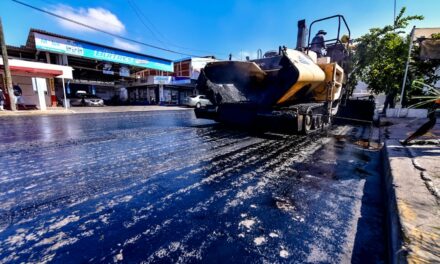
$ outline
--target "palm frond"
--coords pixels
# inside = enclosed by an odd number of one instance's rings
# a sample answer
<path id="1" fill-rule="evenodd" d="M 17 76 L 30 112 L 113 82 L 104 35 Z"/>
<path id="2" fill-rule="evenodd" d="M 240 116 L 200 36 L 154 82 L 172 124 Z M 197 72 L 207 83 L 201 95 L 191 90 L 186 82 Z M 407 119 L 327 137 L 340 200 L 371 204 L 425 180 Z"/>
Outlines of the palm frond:
<path id="1" fill-rule="evenodd" d="M 411 108 L 415 108 L 423 106 L 434 103 L 435 101 L 440 99 L 440 90 L 432 86 L 420 81 L 416 80 L 412 82 L 412 86 L 417 89 L 423 89 L 426 95 L 422 96 L 414 96 L 411 98 L 416 99 L 422 99 L 423 101 L 414 104 L 408 107 Z"/>

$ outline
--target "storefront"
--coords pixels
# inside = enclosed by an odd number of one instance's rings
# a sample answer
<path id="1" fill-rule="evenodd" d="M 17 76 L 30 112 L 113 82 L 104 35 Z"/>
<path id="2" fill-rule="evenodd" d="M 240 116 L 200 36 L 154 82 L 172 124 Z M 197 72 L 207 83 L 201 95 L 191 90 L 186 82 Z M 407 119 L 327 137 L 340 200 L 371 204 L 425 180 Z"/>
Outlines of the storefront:
<path id="1" fill-rule="evenodd" d="M 106 104 L 128 104 L 128 88 L 138 81 L 136 73 L 147 70 L 150 74 L 161 75 L 172 75 L 173 69 L 173 61 L 153 56 L 120 49 L 56 34 L 36 29 L 31 29 L 29 33 L 26 45 L 19 47 L 8 46 L 8 56 L 12 59 L 19 59 L 24 58 L 36 62 L 42 62 L 51 65 L 65 65 L 73 68 L 73 78 L 64 83 L 59 80 L 54 80 L 55 96 L 58 101 L 61 101 L 63 97 L 63 84 L 65 85 L 68 98 L 75 95 L 76 91 L 84 91 L 102 98 Z M 152 91 L 145 94 L 141 93 L 140 98 L 158 97 Z"/>
<path id="2" fill-rule="evenodd" d="M 13 84 L 19 86 L 22 91 L 22 94 L 18 103 L 18 110 L 29 110 L 36 109 L 45 110 L 49 107 L 55 107 L 57 104 L 57 98 L 55 94 L 55 79 L 59 79 L 61 83 L 65 80 L 72 80 L 72 67 L 64 66 L 14 59 L 10 59 L 9 62 Z M 4 89 L 7 98 L 6 103 L 6 109 L 10 109 L 10 98 L 7 89 Z M 6 87 L 2 70 L 0 75 L 2 87 Z M 0 57 L 0 67 L 3 67 L 3 61 Z"/>
<path id="3" fill-rule="evenodd" d="M 114 82 L 104 82 L 100 81 L 84 80 L 72 79 L 65 82 L 66 91 L 67 95 L 70 96 L 75 94 L 79 91 L 83 91 L 89 94 L 97 96 L 102 99 L 103 99 L 106 105 L 111 105 L 114 97 L 119 96 L 119 89 L 116 88 Z M 58 97 L 61 95 L 57 95 Z M 63 91 L 58 91 L 61 92 Z"/>
<path id="4" fill-rule="evenodd" d="M 158 89 L 159 89 L 157 85 L 144 85 L 142 86 L 135 86 L 129 87 L 127 88 L 128 92 L 129 104 L 132 105 L 146 105 L 157 104 L 159 101 L 158 93 L 159 95 Z"/>
<path id="5" fill-rule="evenodd" d="M 181 78 L 170 76 L 149 76 L 145 83 L 140 84 L 127 87 L 130 104 L 139 104 L 143 105 L 150 104 L 175 105 L 183 105 L 185 97 L 196 94 L 195 86 L 195 82 L 193 82 L 188 78 Z"/>
<path id="6" fill-rule="evenodd" d="M 192 57 L 179 60 L 173 62 L 174 71 L 171 75 L 170 72 L 162 72 L 159 76 L 157 72 L 153 72 L 150 70 L 143 70 L 137 73 L 136 74 L 136 81 L 129 87 L 127 87 L 129 96 L 129 104 L 152 104 L 181 105 L 183 104 L 186 97 L 197 94 L 196 85 L 197 80 L 202 69 L 207 63 L 216 61 L 215 57 L 209 56 L 207 57 Z"/>
<path id="7" fill-rule="evenodd" d="M 202 70 L 206 65 L 208 63 L 216 61 L 215 57 L 211 56 L 205 57 L 192 57 L 180 60 L 174 61 L 174 71 L 175 77 L 172 83 L 172 87 L 179 91 L 178 99 L 181 105 L 185 101 L 183 101 L 187 96 L 198 94 L 196 87 L 197 80 Z"/>
<path id="8" fill-rule="evenodd" d="M 208 63 L 217 60 L 213 57 L 193 57 L 175 61 L 124 50 L 60 35 L 36 29 L 31 29 L 25 46 L 17 47 L 8 46 L 8 57 L 15 59 L 22 59 L 58 66 L 64 65 L 73 68 L 72 78 L 64 81 L 57 79 L 50 83 L 55 91 L 51 96 L 52 105 L 63 101 L 65 86 L 66 98 L 74 97 L 77 92 L 81 91 L 98 96 L 103 99 L 106 105 L 127 105 L 166 104 L 178 105 L 183 104 L 185 98 L 190 95 L 196 94 L 196 81 L 202 68 Z M 30 81 L 18 81 L 24 84 L 32 86 Z M 34 104 L 30 98 L 32 93 L 28 95 L 30 104 Z"/>

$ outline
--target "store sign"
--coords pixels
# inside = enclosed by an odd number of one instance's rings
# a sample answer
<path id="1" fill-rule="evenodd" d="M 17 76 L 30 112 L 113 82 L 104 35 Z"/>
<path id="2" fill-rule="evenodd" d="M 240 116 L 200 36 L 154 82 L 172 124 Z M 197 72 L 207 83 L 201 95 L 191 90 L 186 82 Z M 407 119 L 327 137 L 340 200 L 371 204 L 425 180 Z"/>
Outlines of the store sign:
<path id="1" fill-rule="evenodd" d="M 176 77 L 172 80 L 171 84 L 176 85 L 189 84 L 191 83 L 191 79 L 189 78 L 182 78 Z"/>
<path id="2" fill-rule="evenodd" d="M 119 71 L 119 75 L 123 77 L 129 77 L 130 75 L 130 71 L 128 67 L 122 66 L 121 66 Z"/>
<path id="3" fill-rule="evenodd" d="M 171 84 L 172 80 L 172 76 L 154 76 L 153 80 L 153 84 Z"/>
<path id="4" fill-rule="evenodd" d="M 36 48 L 38 50 L 46 51 L 63 54 L 82 57 L 115 63 L 119 63 L 139 67 L 159 70 L 173 72 L 173 62 L 152 57 L 140 55 L 128 52 L 107 48 L 83 42 L 75 41 L 47 35 L 39 33 L 34 33 Z"/>
<path id="5" fill-rule="evenodd" d="M 103 74 L 114 75 L 114 71 L 112 69 L 112 64 L 108 63 L 105 63 L 103 66 Z"/>

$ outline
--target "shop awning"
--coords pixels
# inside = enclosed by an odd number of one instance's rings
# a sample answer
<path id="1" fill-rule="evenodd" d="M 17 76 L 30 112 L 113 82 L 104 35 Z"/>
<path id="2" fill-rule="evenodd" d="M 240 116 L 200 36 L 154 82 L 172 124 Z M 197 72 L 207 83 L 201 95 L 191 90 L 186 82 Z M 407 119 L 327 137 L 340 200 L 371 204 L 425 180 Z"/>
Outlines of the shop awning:
<path id="1" fill-rule="evenodd" d="M 73 68 L 68 66 L 64 66 L 52 64 L 38 62 L 28 61 L 16 59 L 9 59 L 9 64 L 12 74 L 20 75 L 24 75 L 34 77 L 52 78 L 50 77 L 69 79 L 73 79 L 72 74 Z M 0 57 L 0 65 L 3 66 L 3 61 Z"/>
<path id="2" fill-rule="evenodd" d="M 43 69 L 34 68 L 26 67 L 14 66 L 10 66 L 10 70 L 13 72 L 21 72 L 33 74 L 38 75 L 48 75 L 54 77 L 59 76 L 63 74 L 63 71 L 59 70 Z"/>

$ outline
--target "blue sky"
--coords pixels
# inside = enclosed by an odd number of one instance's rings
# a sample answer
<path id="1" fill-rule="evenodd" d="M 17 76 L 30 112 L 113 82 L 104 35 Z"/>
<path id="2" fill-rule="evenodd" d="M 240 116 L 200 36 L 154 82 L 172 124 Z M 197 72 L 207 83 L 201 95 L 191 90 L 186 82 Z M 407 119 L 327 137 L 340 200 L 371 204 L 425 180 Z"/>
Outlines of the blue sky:
<path id="1" fill-rule="evenodd" d="M 309 23 L 315 19 L 336 14 L 344 15 L 351 28 L 352 36 L 356 37 L 366 33 L 369 28 L 393 23 L 393 0 L 335 0 L 331 1 L 319 0 L 309 1 L 301 0 L 213 0 L 209 1 L 195 0 L 68 0 L 61 1 L 53 0 L 21 0 L 28 3 L 64 16 L 73 18 L 123 36 L 186 53 L 197 55 L 214 55 L 225 59 L 230 52 L 238 59 L 247 55 L 256 56 L 256 51 L 260 48 L 264 51 L 275 49 L 282 44 L 293 48 L 296 43 L 297 23 L 298 19 L 305 19 Z M 82 28 L 7 0 L 0 0 L 0 13 L 3 23 L 7 44 L 19 46 L 25 44 L 28 33 L 31 27 L 112 46 L 116 46 L 170 59 L 178 59 L 186 56 L 169 53 L 115 39 L 107 35 Z M 397 0 L 398 11 L 403 6 L 407 6 L 407 14 L 417 14 L 425 16 L 425 20 L 416 22 L 416 27 L 440 27 L 440 0 Z M 149 19 L 144 21 L 154 33 L 140 23 L 130 1 Z M 331 24 L 321 26 L 331 32 L 335 24 Z"/>

